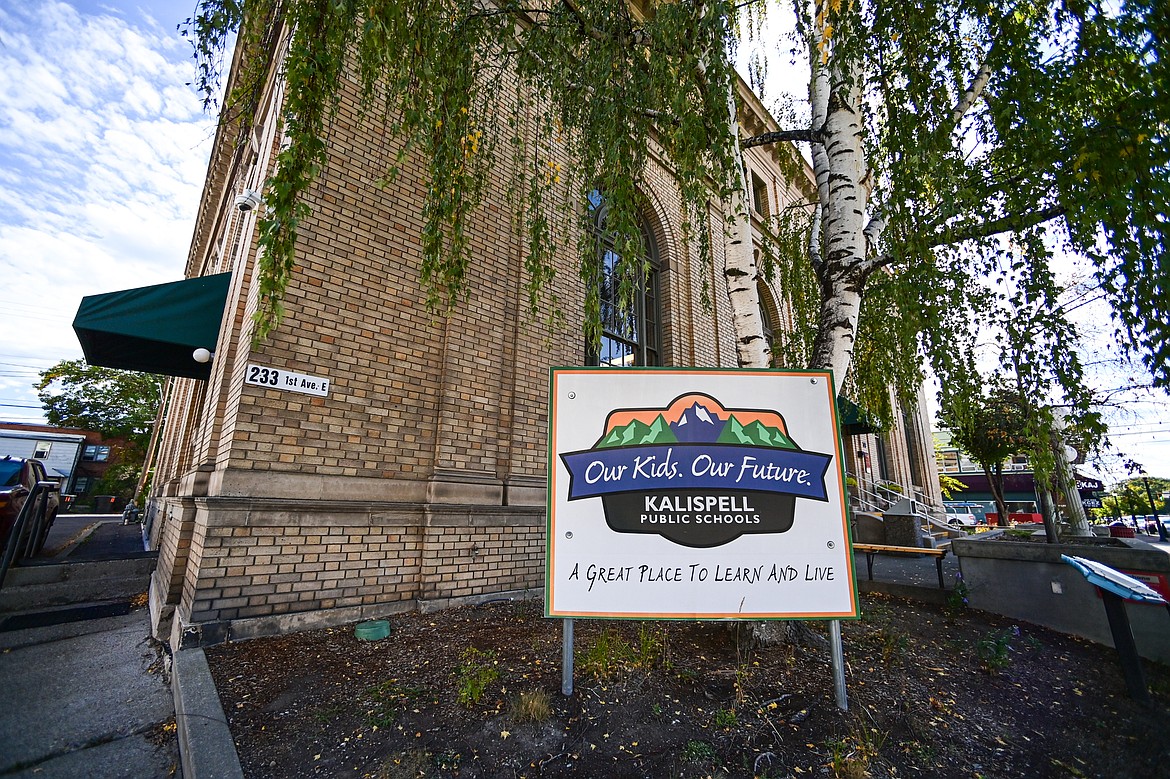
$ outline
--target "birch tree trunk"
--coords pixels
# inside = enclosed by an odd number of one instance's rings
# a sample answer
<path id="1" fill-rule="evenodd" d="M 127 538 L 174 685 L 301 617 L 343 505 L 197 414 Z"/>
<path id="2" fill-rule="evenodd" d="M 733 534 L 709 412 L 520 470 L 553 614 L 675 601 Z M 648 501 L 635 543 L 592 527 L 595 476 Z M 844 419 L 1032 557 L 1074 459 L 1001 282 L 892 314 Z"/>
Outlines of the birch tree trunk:
<path id="1" fill-rule="evenodd" d="M 732 77 L 727 86 L 727 98 L 730 128 L 737 168 L 736 185 L 724 201 L 724 217 L 727 221 L 724 272 L 732 315 L 733 330 L 736 342 L 738 366 L 742 368 L 767 368 L 770 362 L 770 355 L 762 324 L 758 288 L 758 271 L 753 244 L 751 220 L 746 194 L 747 184 L 742 150 L 739 143 L 739 127 L 736 98 L 737 80 Z"/>
<path id="2" fill-rule="evenodd" d="M 810 368 L 832 369 L 838 394 L 851 366 L 863 286 L 872 268 L 867 241 L 877 242 L 880 223 L 866 224 L 869 194 L 865 181 L 867 167 L 863 143 L 859 62 L 844 56 L 827 57 L 832 42 L 826 36 L 822 18 L 818 14 L 810 48 L 812 125 L 824 143 L 813 145 L 813 165 L 819 196 L 816 233 L 811 238 L 810 255 L 822 292 L 817 331 L 810 359 Z"/>

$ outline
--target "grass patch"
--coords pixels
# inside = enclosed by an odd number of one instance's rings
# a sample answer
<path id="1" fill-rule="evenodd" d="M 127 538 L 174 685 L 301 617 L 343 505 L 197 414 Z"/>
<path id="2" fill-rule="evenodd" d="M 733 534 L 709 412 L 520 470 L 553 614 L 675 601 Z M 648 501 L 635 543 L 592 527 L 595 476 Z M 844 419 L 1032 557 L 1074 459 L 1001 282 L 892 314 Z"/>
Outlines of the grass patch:
<path id="1" fill-rule="evenodd" d="M 544 689 L 535 689 L 520 692 L 518 696 L 513 700 L 510 709 L 512 719 L 517 722 L 545 722 L 552 716 L 552 708 L 550 695 Z"/>
<path id="2" fill-rule="evenodd" d="M 616 678 L 632 670 L 647 670 L 657 667 L 669 668 L 665 631 L 660 628 L 654 628 L 643 625 L 639 627 L 636 643 L 630 643 L 615 628 L 607 628 L 602 631 L 595 642 L 577 655 L 576 664 L 582 673 L 600 681 Z"/>

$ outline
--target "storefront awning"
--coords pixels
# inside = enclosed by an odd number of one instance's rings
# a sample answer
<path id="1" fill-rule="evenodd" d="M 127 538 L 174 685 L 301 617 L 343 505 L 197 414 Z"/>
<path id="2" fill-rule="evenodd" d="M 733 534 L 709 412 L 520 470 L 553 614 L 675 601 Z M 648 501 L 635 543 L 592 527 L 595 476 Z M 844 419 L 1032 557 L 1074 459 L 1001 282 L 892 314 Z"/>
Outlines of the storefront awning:
<path id="1" fill-rule="evenodd" d="M 84 297 L 73 323 L 87 362 L 92 365 L 207 380 L 210 375 L 210 363 L 200 364 L 193 359 L 192 352 L 200 347 L 215 351 L 231 274 L 224 273 L 192 279 Z"/>
<path id="2" fill-rule="evenodd" d="M 837 403 L 838 413 L 843 433 L 850 436 L 867 434 L 877 432 L 878 428 L 872 422 L 867 413 L 854 403 L 844 396 L 837 396 Z"/>

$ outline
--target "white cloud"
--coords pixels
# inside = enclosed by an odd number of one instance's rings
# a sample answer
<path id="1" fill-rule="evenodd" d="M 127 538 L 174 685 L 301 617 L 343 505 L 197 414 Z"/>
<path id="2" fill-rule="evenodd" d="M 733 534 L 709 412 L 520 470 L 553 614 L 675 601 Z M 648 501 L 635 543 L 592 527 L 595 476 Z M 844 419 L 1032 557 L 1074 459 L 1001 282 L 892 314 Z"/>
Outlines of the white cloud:
<path id="1" fill-rule="evenodd" d="M 31 419 L 38 411 L 18 406 L 37 403 L 31 387 L 36 372 L 59 360 L 81 356 L 71 324 L 82 296 L 174 280 L 182 277 L 214 129 L 214 118 L 203 113 L 200 98 L 187 84 L 195 73 L 189 46 L 173 28 L 190 4 L 154 3 L 151 8 L 38 1 L 0 5 L 0 147 L 0 261 L 7 292 L 0 305 L 0 383 L 0 419 Z"/>

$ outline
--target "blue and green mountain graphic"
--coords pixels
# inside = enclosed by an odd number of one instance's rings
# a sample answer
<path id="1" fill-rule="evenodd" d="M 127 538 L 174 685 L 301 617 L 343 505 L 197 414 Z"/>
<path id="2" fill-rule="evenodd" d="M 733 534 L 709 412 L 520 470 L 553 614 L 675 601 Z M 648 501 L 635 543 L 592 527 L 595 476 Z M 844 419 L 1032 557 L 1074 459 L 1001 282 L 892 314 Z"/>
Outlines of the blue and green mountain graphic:
<path id="1" fill-rule="evenodd" d="M 780 429 L 762 424 L 757 420 L 744 425 L 732 414 L 724 421 L 697 405 L 687 410 L 677 423 L 668 423 L 660 413 L 650 425 L 639 420 L 611 429 L 594 447 L 600 449 L 624 446 L 683 443 L 711 443 L 756 446 L 796 450 L 800 448 Z"/>

